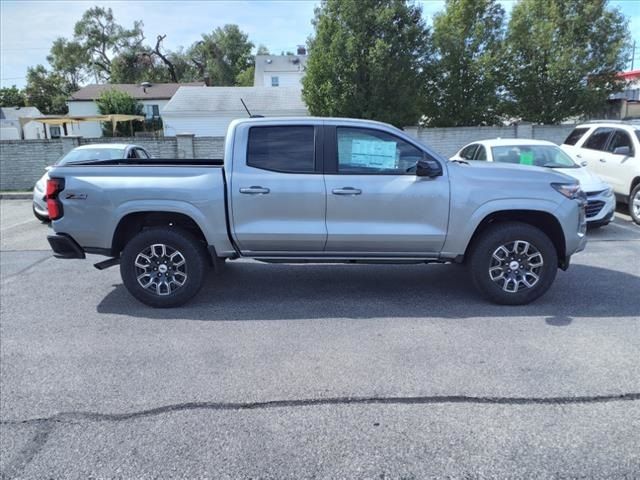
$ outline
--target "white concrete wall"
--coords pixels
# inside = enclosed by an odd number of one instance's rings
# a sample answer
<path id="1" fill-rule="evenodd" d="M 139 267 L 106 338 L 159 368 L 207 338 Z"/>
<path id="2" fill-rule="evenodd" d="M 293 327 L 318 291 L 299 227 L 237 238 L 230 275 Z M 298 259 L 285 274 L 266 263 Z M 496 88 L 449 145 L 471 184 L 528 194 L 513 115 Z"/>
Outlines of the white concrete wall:
<path id="1" fill-rule="evenodd" d="M 300 87 L 304 72 L 265 72 L 263 76 L 263 86 L 268 87 L 272 87 L 271 77 L 276 75 L 279 79 L 279 87 L 287 87 L 296 86 Z"/>
<path id="2" fill-rule="evenodd" d="M 99 115 L 98 107 L 94 101 L 69 101 L 67 103 L 69 110 L 69 116 L 86 116 Z M 77 134 L 87 138 L 97 138 L 102 137 L 101 122 L 81 122 L 73 129 Z"/>

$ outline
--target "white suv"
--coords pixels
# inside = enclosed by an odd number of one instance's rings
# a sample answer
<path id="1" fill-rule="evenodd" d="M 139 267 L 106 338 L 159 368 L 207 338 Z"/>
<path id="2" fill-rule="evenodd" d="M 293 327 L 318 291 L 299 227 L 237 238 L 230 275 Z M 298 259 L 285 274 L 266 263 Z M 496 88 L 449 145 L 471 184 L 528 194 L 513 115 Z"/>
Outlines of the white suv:
<path id="1" fill-rule="evenodd" d="M 579 162 L 612 186 L 617 198 L 623 202 L 628 203 L 630 215 L 636 223 L 640 225 L 640 122 L 623 122 L 602 121 L 578 125 L 565 140 L 562 148 Z"/>

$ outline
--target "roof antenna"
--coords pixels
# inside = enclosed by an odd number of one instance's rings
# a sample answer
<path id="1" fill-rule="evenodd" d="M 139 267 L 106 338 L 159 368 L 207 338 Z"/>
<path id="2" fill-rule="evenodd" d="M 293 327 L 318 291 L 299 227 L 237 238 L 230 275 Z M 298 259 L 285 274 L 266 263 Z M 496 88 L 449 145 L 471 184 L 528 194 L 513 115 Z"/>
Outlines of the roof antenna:
<path id="1" fill-rule="evenodd" d="M 252 115 L 242 98 L 240 98 L 240 100 L 242 103 L 250 118 L 262 118 L 265 116 L 261 115 Z"/>

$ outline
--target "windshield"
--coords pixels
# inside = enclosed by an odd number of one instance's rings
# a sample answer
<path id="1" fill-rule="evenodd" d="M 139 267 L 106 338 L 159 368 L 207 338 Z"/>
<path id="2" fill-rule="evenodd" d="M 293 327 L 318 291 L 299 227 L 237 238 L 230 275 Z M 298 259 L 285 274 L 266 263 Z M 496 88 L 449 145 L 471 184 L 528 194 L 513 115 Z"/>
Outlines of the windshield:
<path id="1" fill-rule="evenodd" d="M 120 159 L 124 158 L 125 149 L 113 147 L 114 148 L 99 148 L 77 149 L 71 151 L 61 158 L 56 164 L 60 166 L 71 163 L 96 160 L 103 160 Z"/>
<path id="2" fill-rule="evenodd" d="M 507 163 L 545 167 L 552 168 L 579 168 L 569 156 L 557 146 L 553 145 L 509 145 L 505 146 L 498 146 L 492 147 L 493 158 L 494 162 Z"/>

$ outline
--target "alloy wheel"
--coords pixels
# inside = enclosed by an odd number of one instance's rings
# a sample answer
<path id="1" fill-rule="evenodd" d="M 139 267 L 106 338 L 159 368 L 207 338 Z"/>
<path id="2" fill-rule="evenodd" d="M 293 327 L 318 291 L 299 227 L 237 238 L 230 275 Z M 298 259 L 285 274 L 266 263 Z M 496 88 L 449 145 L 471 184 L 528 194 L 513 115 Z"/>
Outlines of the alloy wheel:
<path id="1" fill-rule="evenodd" d="M 166 244 L 159 243 L 151 245 L 140 252 L 135 259 L 135 268 L 137 281 L 141 287 L 156 295 L 161 296 L 169 295 L 184 286 L 187 279 L 187 265 L 184 255 L 176 249 Z"/>
<path id="2" fill-rule="evenodd" d="M 500 286 L 504 292 L 513 293 L 532 288 L 539 282 L 541 270 L 544 264 L 543 256 L 537 248 L 529 242 L 522 240 L 517 240 L 499 246 L 492 254 L 491 263 L 488 271 L 491 280 Z"/>

